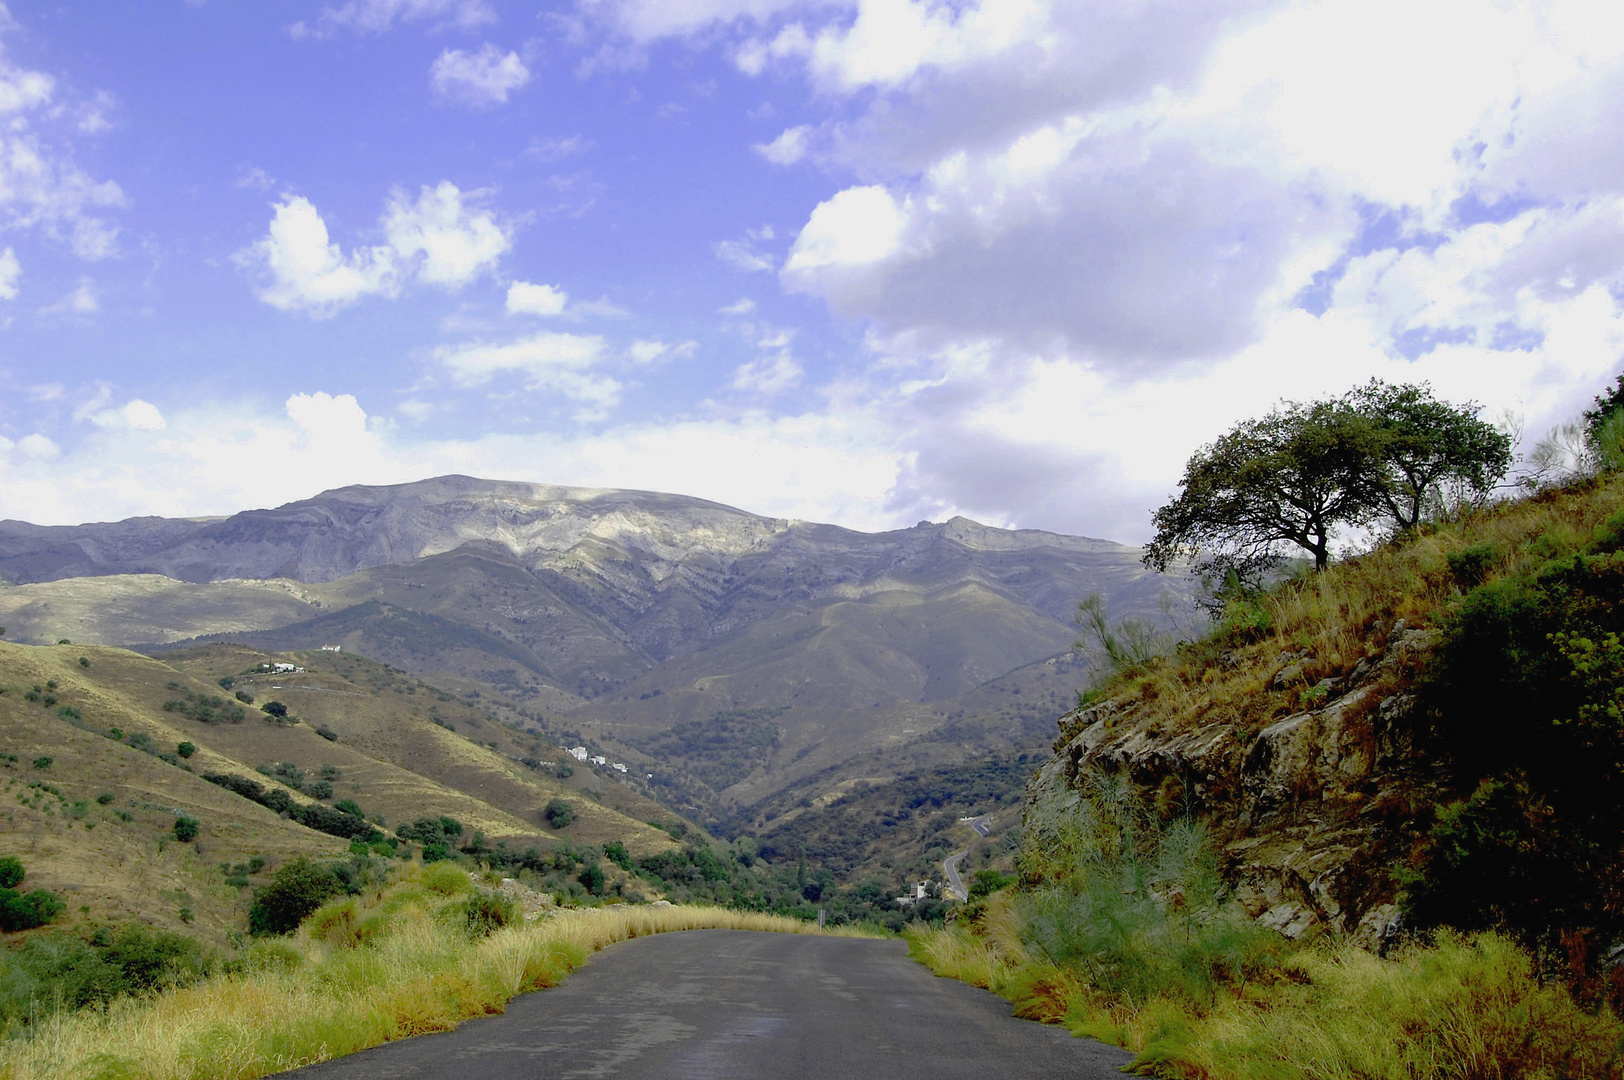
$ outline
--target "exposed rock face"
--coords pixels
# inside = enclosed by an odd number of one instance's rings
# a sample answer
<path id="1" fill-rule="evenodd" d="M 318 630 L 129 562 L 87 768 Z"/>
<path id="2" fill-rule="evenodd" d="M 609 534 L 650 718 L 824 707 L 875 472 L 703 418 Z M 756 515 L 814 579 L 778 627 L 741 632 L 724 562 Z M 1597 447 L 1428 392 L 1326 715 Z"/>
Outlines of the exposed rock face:
<path id="1" fill-rule="evenodd" d="M 1311 697 L 1324 690 L 1324 705 L 1278 719 L 1254 733 L 1220 722 L 1159 736 L 1136 721 L 1134 704 L 1110 700 L 1063 717 L 1055 756 L 1037 772 L 1027 791 L 1029 829 L 1072 810 L 1091 776 L 1124 772 L 1146 791 L 1170 791 L 1209 823 L 1222 851 L 1225 875 L 1240 902 L 1260 921 L 1294 938 L 1314 925 L 1331 925 L 1369 942 L 1378 938 L 1394 917 L 1397 886 L 1392 871 L 1410 855 L 1418 838 L 1417 808 L 1436 804 L 1448 793 L 1440 762 L 1429 761 L 1413 695 L 1400 691 L 1402 670 L 1421 661 L 1431 641 L 1427 631 L 1398 629 L 1378 662 L 1364 661 L 1344 679 L 1320 682 Z M 1303 657 L 1283 654 L 1274 680 L 1301 678 Z"/>

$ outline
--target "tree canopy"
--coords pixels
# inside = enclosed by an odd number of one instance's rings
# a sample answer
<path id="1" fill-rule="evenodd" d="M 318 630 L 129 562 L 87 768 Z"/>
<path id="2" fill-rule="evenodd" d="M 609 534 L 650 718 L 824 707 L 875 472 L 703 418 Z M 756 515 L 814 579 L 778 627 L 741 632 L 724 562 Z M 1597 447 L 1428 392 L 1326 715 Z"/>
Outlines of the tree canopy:
<path id="1" fill-rule="evenodd" d="M 1327 567 L 1336 529 L 1388 520 L 1399 530 L 1411 528 L 1442 506 L 1446 484 L 1484 495 L 1504 476 L 1511 463 L 1510 438 L 1477 418 L 1478 407 L 1438 401 L 1426 385 L 1390 385 L 1374 380 L 1338 398 L 1308 403 L 1284 402 L 1261 418 L 1246 420 L 1195 453 L 1187 463 L 1179 496 L 1153 513 L 1157 532 L 1144 557 L 1145 564 L 1164 571 L 1181 556 L 1202 559 L 1206 569 L 1252 575 L 1281 559 L 1284 544 L 1309 553 L 1317 570 Z"/>

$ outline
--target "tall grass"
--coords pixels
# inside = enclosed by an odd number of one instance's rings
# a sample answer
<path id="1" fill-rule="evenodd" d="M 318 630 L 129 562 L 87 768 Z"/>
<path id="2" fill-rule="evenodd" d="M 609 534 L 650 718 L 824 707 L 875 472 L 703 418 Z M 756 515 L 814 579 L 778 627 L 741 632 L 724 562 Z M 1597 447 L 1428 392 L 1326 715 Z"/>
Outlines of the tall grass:
<path id="1" fill-rule="evenodd" d="M 106 1009 L 60 1014 L 0 1046 L 0 1080 L 246 1080 L 343 1055 L 396 1039 L 453 1028 L 465 1019 L 500 1012 L 516 994 L 555 985 L 594 952 L 616 942 L 651 934 L 694 929 L 730 928 L 788 933 L 820 933 L 815 925 L 780 916 L 705 907 L 622 906 L 558 912 L 534 922 L 471 938 L 464 899 L 453 899 L 412 879 L 399 886 L 340 904 L 356 906 L 349 916 L 320 912 L 293 938 L 251 945 L 241 971 L 151 997 L 115 1001 Z M 840 928 L 826 933 L 866 937 L 863 930 Z"/>

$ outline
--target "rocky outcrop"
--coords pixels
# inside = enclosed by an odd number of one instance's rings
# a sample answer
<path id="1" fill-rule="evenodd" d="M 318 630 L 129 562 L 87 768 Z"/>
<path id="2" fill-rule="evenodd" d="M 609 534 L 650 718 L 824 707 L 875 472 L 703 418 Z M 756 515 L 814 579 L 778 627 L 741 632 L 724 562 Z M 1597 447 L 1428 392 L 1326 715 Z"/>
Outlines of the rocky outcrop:
<path id="1" fill-rule="evenodd" d="M 1431 633 L 1398 625 L 1385 633 L 1385 650 L 1340 677 L 1323 679 L 1298 696 L 1312 705 L 1251 731 L 1225 722 L 1198 723 L 1174 732 L 1158 732 L 1148 724 L 1136 702 L 1106 701 L 1064 716 L 1054 757 L 1038 771 L 1027 790 L 1029 831 L 1074 809 L 1092 777 L 1123 773 L 1147 793 L 1158 793 L 1206 820 L 1222 850 L 1224 874 L 1239 901 L 1258 920 L 1294 938 L 1317 924 L 1336 928 L 1367 941 L 1376 941 L 1394 917 L 1397 885 L 1393 871 L 1411 855 L 1428 818 L 1423 809 L 1438 804 L 1449 793 L 1441 764 L 1427 753 L 1425 724 L 1407 687 L 1431 644 Z M 1289 652 L 1276 656 L 1269 686 L 1278 690 L 1303 682 L 1313 657 Z"/>

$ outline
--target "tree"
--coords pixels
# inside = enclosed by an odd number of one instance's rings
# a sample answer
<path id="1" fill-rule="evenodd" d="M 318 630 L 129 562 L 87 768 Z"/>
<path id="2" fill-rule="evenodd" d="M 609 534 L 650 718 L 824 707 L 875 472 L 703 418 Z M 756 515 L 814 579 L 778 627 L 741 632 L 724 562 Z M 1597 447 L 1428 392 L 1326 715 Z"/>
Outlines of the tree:
<path id="1" fill-rule="evenodd" d="M 1592 441 L 1596 439 L 1602 428 L 1614 415 L 1624 411 L 1624 372 L 1617 377 L 1613 387 L 1594 399 L 1595 408 L 1583 412 L 1583 419 L 1586 430 Z"/>
<path id="2" fill-rule="evenodd" d="M 544 813 L 549 825 L 555 829 L 561 829 L 569 825 L 574 819 L 575 815 L 572 803 L 563 799 L 554 798 L 547 804 Z"/>
<path id="3" fill-rule="evenodd" d="M 1154 512 L 1156 535 L 1144 554 L 1144 563 L 1164 573 L 1177 558 L 1206 556 L 1207 571 L 1233 569 L 1247 578 L 1280 560 L 1280 544 L 1290 543 L 1312 555 L 1317 570 L 1329 565 L 1331 536 L 1338 526 L 1366 521 L 1380 498 L 1378 450 L 1381 440 L 1370 418 L 1344 400 L 1284 404 L 1260 419 L 1247 420 L 1195 454 L 1187 463 L 1179 497 Z"/>
<path id="4" fill-rule="evenodd" d="M 1426 383 L 1390 385 L 1374 379 L 1346 395 L 1346 404 L 1366 419 L 1375 429 L 1373 489 L 1381 509 L 1401 531 L 1415 527 L 1442 500 L 1441 486 L 1452 483 L 1484 496 L 1508 473 L 1512 460 L 1511 437 L 1476 417 L 1480 408 L 1474 404 L 1456 405 L 1435 399 Z"/>
<path id="5" fill-rule="evenodd" d="M 174 834 L 179 841 L 185 843 L 196 839 L 199 831 L 199 820 L 183 815 L 176 818 L 173 828 Z"/>
<path id="6" fill-rule="evenodd" d="M 257 936 L 288 933 L 297 928 L 301 921 L 328 900 L 344 890 L 338 877 L 330 868 L 318 865 L 300 855 L 279 868 L 270 884 L 258 890 L 249 914 L 250 932 Z"/>

